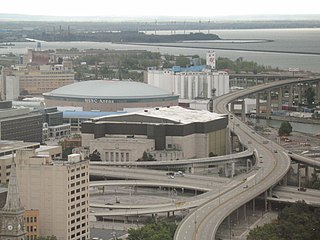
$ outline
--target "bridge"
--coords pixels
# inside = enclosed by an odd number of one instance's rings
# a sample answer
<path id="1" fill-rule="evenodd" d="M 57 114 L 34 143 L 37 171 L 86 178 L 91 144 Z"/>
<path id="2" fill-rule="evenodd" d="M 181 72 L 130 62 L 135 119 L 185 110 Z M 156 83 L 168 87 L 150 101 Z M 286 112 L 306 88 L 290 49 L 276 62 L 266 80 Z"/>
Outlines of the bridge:
<path id="1" fill-rule="evenodd" d="M 216 233 L 218 228 L 225 218 L 238 208 L 255 198 L 264 193 L 266 203 L 267 201 L 267 191 L 283 179 L 286 175 L 290 167 L 291 159 L 286 150 L 280 146 L 272 142 L 268 141 L 254 132 L 245 124 L 236 118 L 230 118 L 230 123 L 236 126 L 234 130 L 242 143 L 247 143 L 251 142 L 251 144 L 247 144 L 249 150 L 255 150 L 256 158 L 261 160 L 257 162 L 258 171 L 251 180 L 246 182 L 246 188 L 240 186 L 220 196 L 219 200 L 213 199 L 202 205 L 185 217 L 179 225 L 174 237 L 175 240 L 215 239 Z M 241 91 L 231 93 L 220 97 L 213 100 L 213 104 L 212 108 L 214 112 L 228 114 L 227 104 L 252 94 L 256 94 L 260 92 L 288 85 L 307 82 L 319 82 L 320 78 L 305 78 L 303 79 L 291 79 L 274 82 L 266 83 L 262 85 L 258 85 Z M 308 163 L 310 160 L 298 159 L 304 163 Z"/>

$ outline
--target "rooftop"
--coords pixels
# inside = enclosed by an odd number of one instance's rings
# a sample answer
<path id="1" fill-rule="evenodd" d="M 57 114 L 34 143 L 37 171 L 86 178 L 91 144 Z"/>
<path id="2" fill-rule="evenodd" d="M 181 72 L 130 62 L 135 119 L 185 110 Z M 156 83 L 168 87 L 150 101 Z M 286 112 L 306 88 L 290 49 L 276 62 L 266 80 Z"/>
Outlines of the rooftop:
<path id="1" fill-rule="evenodd" d="M 223 114 L 212 113 L 206 110 L 192 110 L 177 106 L 173 106 L 169 107 L 165 107 L 149 108 L 147 109 L 134 112 L 123 114 L 121 116 L 139 115 L 144 116 L 166 119 L 174 122 L 183 124 L 187 124 L 195 122 L 206 122 L 215 120 L 223 118 L 225 118 L 225 115 Z M 109 116 L 112 117 L 114 116 Z M 103 118 L 106 119 L 108 118 Z"/>
<path id="2" fill-rule="evenodd" d="M 144 83 L 131 81 L 109 80 L 91 80 L 89 81 L 84 81 L 75 83 L 61 87 L 48 93 L 42 94 L 45 96 L 63 97 L 76 98 L 92 98 L 115 99 L 131 99 L 148 98 L 167 97 L 172 96 L 172 94 L 160 88 L 150 85 Z"/>

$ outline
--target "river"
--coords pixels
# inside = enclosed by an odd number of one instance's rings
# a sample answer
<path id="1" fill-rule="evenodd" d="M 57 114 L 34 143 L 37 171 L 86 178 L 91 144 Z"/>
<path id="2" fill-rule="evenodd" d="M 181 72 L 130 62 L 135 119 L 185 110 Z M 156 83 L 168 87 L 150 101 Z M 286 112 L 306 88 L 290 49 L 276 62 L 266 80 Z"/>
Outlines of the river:
<path id="1" fill-rule="evenodd" d="M 107 42 L 42 42 L 42 49 L 72 48 L 85 49 L 93 48 L 98 49 L 139 49 L 160 52 L 163 54 L 188 55 L 199 55 L 204 58 L 206 52 L 210 49 L 216 49 L 217 57 L 227 57 L 233 59 L 242 57 L 246 60 L 254 61 L 267 66 L 278 67 L 282 69 L 295 68 L 316 72 L 320 72 L 320 46 L 319 42 L 320 36 L 320 28 L 312 29 L 262 29 L 232 30 L 210 30 L 210 32 L 218 35 L 223 39 L 234 39 L 238 40 L 245 39 L 250 41 L 239 41 L 235 42 L 231 41 L 195 42 L 168 44 L 168 46 L 144 45 L 114 44 Z M 24 42 L 22 43 L 15 43 L 15 46 L 4 48 L 0 48 L 0 54 L 13 53 L 24 54 L 28 48 L 35 48 L 35 42 Z M 252 40 L 271 40 L 273 41 L 252 41 Z M 167 33 L 158 31 L 157 34 L 162 34 Z M 276 52 L 266 52 L 268 51 L 278 51 Z"/>
<path id="2" fill-rule="evenodd" d="M 310 124 L 295 122 L 290 122 L 293 131 L 298 132 L 310 134 L 314 135 L 320 133 L 320 124 Z M 269 126 L 275 128 L 280 128 L 282 121 L 276 120 L 257 119 L 251 119 L 250 117 L 250 121 L 257 125 L 262 126 Z"/>

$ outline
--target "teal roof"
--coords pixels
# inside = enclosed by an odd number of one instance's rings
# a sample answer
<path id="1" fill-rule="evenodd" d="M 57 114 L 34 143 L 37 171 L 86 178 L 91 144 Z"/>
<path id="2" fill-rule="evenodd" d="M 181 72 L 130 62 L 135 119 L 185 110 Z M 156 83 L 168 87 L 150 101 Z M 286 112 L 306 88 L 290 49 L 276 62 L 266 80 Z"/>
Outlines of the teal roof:
<path id="1" fill-rule="evenodd" d="M 109 80 L 92 80 L 90 81 L 85 81 L 79 82 L 61 87 L 48 93 L 44 93 L 45 96 L 67 97 L 74 98 L 97 98 L 120 99 L 152 98 L 159 97 L 165 97 L 172 96 L 172 94 L 160 88 L 150 85 L 144 83 L 131 81 Z"/>

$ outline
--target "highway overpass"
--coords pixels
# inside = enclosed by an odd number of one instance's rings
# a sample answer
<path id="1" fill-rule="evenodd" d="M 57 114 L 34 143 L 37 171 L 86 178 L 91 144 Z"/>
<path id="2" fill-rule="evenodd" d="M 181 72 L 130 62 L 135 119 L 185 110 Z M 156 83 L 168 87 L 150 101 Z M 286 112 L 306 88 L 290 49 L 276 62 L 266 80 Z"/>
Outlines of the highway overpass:
<path id="1" fill-rule="evenodd" d="M 258 196 L 274 186 L 286 175 L 289 169 L 291 160 L 284 148 L 258 135 L 251 129 L 237 118 L 230 118 L 230 125 L 235 126 L 234 130 L 243 144 L 247 145 L 249 150 L 255 151 L 256 157 L 258 159 L 257 164 L 258 170 L 256 175 L 249 181 L 247 181 L 245 186 L 240 186 L 220 196 L 219 201 L 215 198 L 199 207 L 187 216 L 184 219 L 179 225 L 174 237 L 175 240 L 198 240 L 214 239 L 219 226 L 225 218 L 235 210 Z M 319 81 L 319 78 L 306 78 L 304 79 L 291 79 L 275 82 L 267 83 L 236 92 L 231 93 L 214 99 L 212 108 L 214 112 L 228 114 L 227 105 L 231 102 L 259 92 L 295 83 L 310 82 Z"/>

